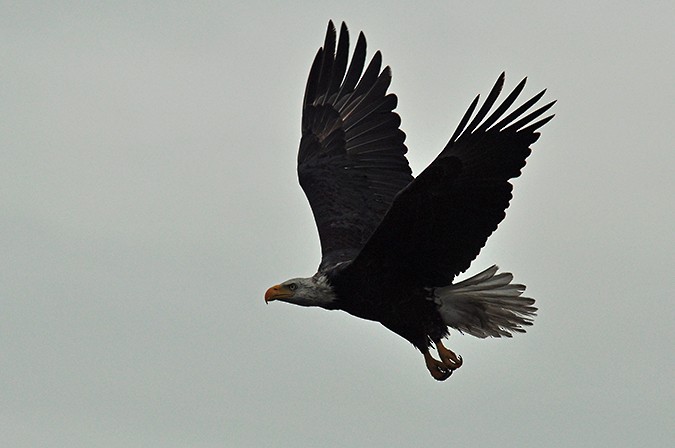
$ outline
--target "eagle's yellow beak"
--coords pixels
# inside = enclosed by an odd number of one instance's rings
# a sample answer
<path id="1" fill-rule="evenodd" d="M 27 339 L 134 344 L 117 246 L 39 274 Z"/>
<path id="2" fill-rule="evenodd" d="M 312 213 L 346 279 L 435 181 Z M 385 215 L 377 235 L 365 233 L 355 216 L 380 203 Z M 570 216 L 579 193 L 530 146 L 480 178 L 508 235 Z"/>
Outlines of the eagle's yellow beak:
<path id="1" fill-rule="evenodd" d="M 285 286 L 281 285 L 276 285 L 269 288 L 266 292 L 264 296 L 265 302 L 267 303 L 274 300 L 278 299 L 287 298 L 293 296 L 293 292 Z"/>

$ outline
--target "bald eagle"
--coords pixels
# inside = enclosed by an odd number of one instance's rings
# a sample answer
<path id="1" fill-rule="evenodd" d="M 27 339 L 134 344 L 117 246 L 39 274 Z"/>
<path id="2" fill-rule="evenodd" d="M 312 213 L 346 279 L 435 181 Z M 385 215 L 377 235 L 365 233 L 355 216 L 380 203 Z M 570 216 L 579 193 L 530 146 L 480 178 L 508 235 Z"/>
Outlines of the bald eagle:
<path id="1" fill-rule="evenodd" d="M 500 104 L 495 106 L 504 82 L 503 72 L 474 116 L 480 97 L 475 97 L 445 148 L 425 170 L 414 179 L 406 157 L 405 134 L 399 129 L 400 118 L 394 111 L 398 97 L 387 92 L 391 79 L 390 67 L 381 68 L 382 58 L 378 50 L 365 69 L 366 38 L 360 33 L 349 65 L 349 32 L 344 22 L 338 36 L 331 20 L 324 41 L 311 66 L 303 101 L 302 130 L 297 169 L 300 183 L 311 206 L 320 237 L 322 257 L 317 274 L 308 278 L 295 278 L 269 288 L 264 295 L 265 302 L 276 300 L 303 306 L 316 306 L 331 310 L 342 310 L 352 315 L 377 322 L 409 341 L 423 354 L 426 367 L 436 380 L 443 381 L 462 365 L 462 358 L 443 345 L 442 339 L 449 335 L 448 326 L 476 337 L 510 337 L 531 325 L 536 311 L 533 299 L 522 296 L 526 286 L 512 283 L 513 276 L 493 266 L 472 277 L 456 283 L 454 277 L 467 270 L 503 218 L 512 196 L 509 180 L 519 176 L 532 145 L 539 137 L 537 130 L 554 117 L 538 118 L 553 106 L 554 101 L 532 110 L 545 90 L 507 113 L 525 86 L 524 78 Z M 434 345 L 440 360 L 429 354 Z"/>

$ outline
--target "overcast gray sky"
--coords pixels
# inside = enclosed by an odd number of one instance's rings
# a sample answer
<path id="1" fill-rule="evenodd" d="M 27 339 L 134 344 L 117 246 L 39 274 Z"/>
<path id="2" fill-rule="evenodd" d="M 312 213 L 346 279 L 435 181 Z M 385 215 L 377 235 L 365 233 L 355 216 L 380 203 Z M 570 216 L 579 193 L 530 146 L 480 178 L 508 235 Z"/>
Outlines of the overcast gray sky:
<path id="1" fill-rule="evenodd" d="M 675 440 L 674 327 L 675 201 L 673 130 L 675 107 L 674 2 L 593 1 L 471 2 L 392 2 L 386 7 L 363 1 L 316 2 L 293 6 L 284 2 L 1 2 L 0 18 L 0 447 L 265 447 L 556 446 L 667 447 Z M 533 329 L 510 340 L 483 340 L 454 334 L 448 345 L 464 357 L 464 366 L 444 384 L 433 381 L 411 344 L 380 326 L 342 313 L 263 303 L 264 289 L 287 278 L 314 274 L 320 255 L 314 220 L 294 174 L 302 94 L 309 67 L 331 18 L 367 35 L 370 56 L 378 48 L 391 68 L 412 169 L 418 174 L 441 150 L 476 92 L 486 94 L 502 70 L 507 71 L 507 90 L 528 75 L 527 95 L 548 87 L 547 98 L 559 101 L 519 180 L 507 217 L 467 274 L 475 273 L 495 263 L 515 274 L 541 308 Z"/>

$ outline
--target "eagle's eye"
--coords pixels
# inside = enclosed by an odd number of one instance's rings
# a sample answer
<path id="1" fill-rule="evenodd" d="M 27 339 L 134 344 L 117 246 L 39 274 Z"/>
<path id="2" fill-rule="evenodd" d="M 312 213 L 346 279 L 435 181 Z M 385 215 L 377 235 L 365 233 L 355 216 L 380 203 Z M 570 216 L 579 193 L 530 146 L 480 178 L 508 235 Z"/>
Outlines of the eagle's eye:
<path id="1" fill-rule="evenodd" d="M 288 285 L 288 289 L 292 291 L 295 291 L 297 289 L 297 285 L 295 283 L 291 283 Z"/>

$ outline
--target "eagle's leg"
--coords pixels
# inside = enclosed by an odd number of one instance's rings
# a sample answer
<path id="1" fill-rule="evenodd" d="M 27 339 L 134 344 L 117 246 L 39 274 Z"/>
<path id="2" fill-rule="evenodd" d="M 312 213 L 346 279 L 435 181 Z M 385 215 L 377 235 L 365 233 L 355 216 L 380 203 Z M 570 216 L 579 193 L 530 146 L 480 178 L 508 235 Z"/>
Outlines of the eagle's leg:
<path id="1" fill-rule="evenodd" d="M 458 368 L 462 366 L 463 362 L 462 358 L 447 348 L 442 344 L 441 340 L 437 340 L 435 343 L 439 356 L 442 362 L 451 372 Z"/>
<path id="2" fill-rule="evenodd" d="M 434 358 L 430 353 L 428 349 L 426 349 L 423 354 L 427 368 L 430 372 L 434 379 L 439 381 L 443 381 L 450 377 L 452 373 L 452 369 L 450 369 L 442 362 Z"/>

